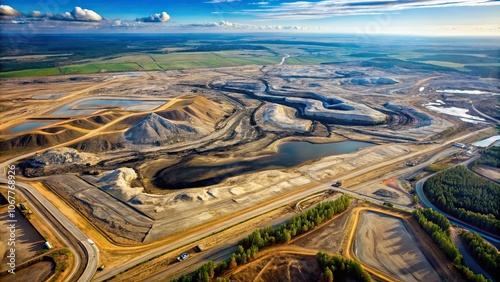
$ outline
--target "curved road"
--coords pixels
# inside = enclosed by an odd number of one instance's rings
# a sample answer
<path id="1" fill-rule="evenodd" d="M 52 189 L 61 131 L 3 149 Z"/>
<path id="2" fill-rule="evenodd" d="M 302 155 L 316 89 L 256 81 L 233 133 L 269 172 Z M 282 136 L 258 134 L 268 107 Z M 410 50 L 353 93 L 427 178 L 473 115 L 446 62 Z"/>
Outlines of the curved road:
<path id="1" fill-rule="evenodd" d="M 472 232 L 475 232 L 498 248 L 500 248 L 500 237 L 497 236 L 488 232 L 483 231 L 463 221 L 444 212 L 439 209 L 428 200 L 423 191 L 423 185 L 428 178 L 432 176 L 432 175 L 422 179 L 416 183 L 415 190 L 419 198 L 419 202 L 425 206 L 433 209 L 447 217 L 451 224 L 455 224 L 464 229 L 466 229 Z"/>
<path id="2" fill-rule="evenodd" d="M 39 192 L 34 187 L 16 180 L 16 188 L 25 195 L 29 193 L 32 197 L 29 198 L 37 200 L 38 204 L 33 206 L 39 205 L 42 207 L 56 219 L 62 228 L 67 230 L 74 238 L 64 238 L 56 229 L 52 228 L 57 235 L 61 236 L 62 241 L 69 246 L 75 256 L 78 257 L 78 254 L 68 241 L 73 241 L 77 240 L 76 245 L 80 246 L 86 255 L 85 261 L 85 269 L 79 278 L 74 277 L 76 274 L 76 270 L 80 268 L 81 264 L 81 258 L 76 258 L 76 264 L 69 278 L 70 281 L 77 281 L 86 282 L 91 280 L 96 271 L 99 260 L 99 253 L 97 247 L 94 245 L 89 243 L 87 236 L 73 224 L 70 220 Z M 0 164 L 0 183 L 7 184 L 6 172 L 7 162 Z"/>

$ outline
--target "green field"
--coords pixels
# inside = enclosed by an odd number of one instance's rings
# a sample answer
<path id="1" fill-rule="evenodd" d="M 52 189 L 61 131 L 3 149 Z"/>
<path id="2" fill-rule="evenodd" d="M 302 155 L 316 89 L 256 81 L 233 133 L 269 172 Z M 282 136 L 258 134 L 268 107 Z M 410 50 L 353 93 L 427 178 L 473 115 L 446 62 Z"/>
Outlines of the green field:
<path id="1" fill-rule="evenodd" d="M 20 77 L 41 76 L 49 76 L 60 75 L 61 73 L 59 69 L 60 68 L 43 68 L 39 69 L 34 69 L 22 70 L 6 72 L 0 73 L 0 78 L 9 78 Z"/>
<path id="2" fill-rule="evenodd" d="M 35 76 L 40 76 L 78 74 L 90 74 L 104 72 L 144 71 L 157 70 L 169 70 L 199 68 L 211 68 L 246 65 L 255 65 L 278 64 L 282 58 L 267 52 L 248 52 L 244 53 L 239 51 L 221 51 L 219 52 L 190 52 L 180 53 L 158 54 L 129 55 L 116 58 L 77 65 L 71 65 L 58 68 L 32 69 L 28 70 L 14 71 L 0 73 L 0 78 Z"/>

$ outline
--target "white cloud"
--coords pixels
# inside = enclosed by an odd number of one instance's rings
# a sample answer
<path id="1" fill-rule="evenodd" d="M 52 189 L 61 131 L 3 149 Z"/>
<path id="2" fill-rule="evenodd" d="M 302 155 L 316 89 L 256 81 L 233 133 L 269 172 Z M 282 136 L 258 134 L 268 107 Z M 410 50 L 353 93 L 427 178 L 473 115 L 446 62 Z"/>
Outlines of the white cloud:
<path id="1" fill-rule="evenodd" d="M 280 19 L 312 19 L 325 18 L 337 16 L 356 15 L 363 15 L 376 14 L 410 9 L 467 6 L 479 6 L 500 5 L 500 1 L 492 0 L 430 0 L 426 1 L 414 0 L 399 1 L 389 0 L 357 0 L 353 1 L 347 0 L 324 0 L 317 2 L 302 1 L 288 2 L 284 2 L 279 5 L 270 7 L 261 7 L 258 9 L 246 10 L 242 12 L 246 14 L 251 14 L 267 18 Z"/>
<path id="2" fill-rule="evenodd" d="M 40 18 L 45 16 L 39 11 L 33 11 L 29 13 L 26 15 L 27 17 Z"/>
<path id="3" fill-rule="evenodd" d="M 225 3 L 238 2 L 242 0 L 212 0 L 210 1 L 204 2 L 207 3 L 212 4 Z"/>
<path id="4" fill-rule="evenodd" d="M 245 24 L 235 23 L 230 22 L 226 21 L 222 21 L 220 22 L 201 23 L 191 24 L 186 24 L 178 26 L 184 28 L 210 28 L 214 30 L 220 29 L 229 30 L 229 29 L 234 30 L 263 30 L 267 31 L 292 30 L 305 30 L 309 28 L 298 26 L 282 26 L 278 25 L 274 26 L 267 25 L 265 26 Z"/>
<path id="5" fill-rule="evenodd" d="M 22 13 L 16 10 L 10 6 L 6 5 L 0 5 L 0 16 L 21 16 L 22 14 Z"/>
<path id="6" fill-rule="evenodd" d="M 48 15 L 51 19 L 55 20 L 74 21 L 80 21 L 97 22 L 102 21 L 102 17 L 98 14 L 92 10 L 84 9 L 80 7 L 76 6 L 71 12 L 59 13 L 52 15 Z"/>
<path id="7" fill-rule="evenodd" d="M 169 21 L 170 20 L 170 16 L 165 12 L 160 13 L 162 14 L 157 13 L 153 15 L 149 15 L 148 17 L 138 18 L 137 17 L 136 21 L 143 22 L 159 22 L 164 23 Z"/>
<path id="8" fill-rule="evenodd" d="M 248 4 L 252 5 L 267 5 L 270 3 L 268 2 L 253 2 Z"/>

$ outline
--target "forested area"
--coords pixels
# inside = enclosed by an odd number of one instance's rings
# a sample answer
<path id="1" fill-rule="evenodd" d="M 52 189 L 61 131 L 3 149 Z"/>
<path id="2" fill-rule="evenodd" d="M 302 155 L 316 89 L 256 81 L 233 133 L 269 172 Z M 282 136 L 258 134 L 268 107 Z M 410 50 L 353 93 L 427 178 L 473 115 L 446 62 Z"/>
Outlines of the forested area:
<path id="1" fill-rule="evenodd" d="M 323 252 L 319 252 L 316 257 L 323 271 L 322 279 L 324 282 L 343 281 L 352 281 L 367 282 L 371 281 L 370 275 L 365 271 L 359 263 L 354 260 L 345 258 L 340 255 L 327 256 L 329 255 Z"/>
<path id="2" fill-rule="evenodd" d="M 320 203 L 311 209 L 293 217 L 293 218 L 285 223 L 280 225 L 276 228 L 268 227 L 256 230 L 247 237 L 240 241 L 236 252 L 232 254 L 228 260 L 220 262 L 215 265 L 211 260 L 190 275 L 184 275 L 171 280 L 171 282 L 190 282 L 231 281 L 225 278 L 216 278 L 226 270 L 234 268 L 238 265 L 244 264 L 254 259 L 261 248 L 279 243 L 288 243 L 292 238 L 308 231 L 325 221 L 332 218 L 336 214 L 343 212 L 350 206 L 350 200 L 348 196 L 342 195 L 339 199 Z"/>
<path id="3" fill-rule="evenodd" d="M 487 149 L 482 152 L 481 153 L 481 157 L 473 163 L 473 166 L 478 165 L 485 165 L 493 167 L 500 168 L 500 147 L 494 146 L 492 147 Z"/>
<path id="4" fill-rule="evenodd" d="M 483 282 L 490 281 L 480 274 L 476 274 L 466 266 L 464 264 L 462 255 L 451 239 L 450 232 L 450 223 L 443 215 L 431 209 L 423 209 L 421 210 L 415 210 L 413 214 L 423 228 L 431 237 L 441 250 L 453 263 L 458 270 L 466 277 L 468 281 L 479 282 Z"/>
<path id="5" fill-rule="evenodd" d="M 472 255 L 481 266 L 487 271 L 498 281 L 500 281 L 500 255 L 497 249 L 493 246 L 488 243 L 480 236 L 476 233 L 472 233 L 464 230 L 460 231 L 460 235 L 468 249 Z"/>
<path id="6" fill-rule="evenodd" d="M 479 176 L 462 166 L 457 166 L 435 175 L 429 178 L 424 185 L 424 191 L 429 200 L 440 209 L 447 213 L 481 229 L 495 233 L 500 233 L 500 185 Z"/>

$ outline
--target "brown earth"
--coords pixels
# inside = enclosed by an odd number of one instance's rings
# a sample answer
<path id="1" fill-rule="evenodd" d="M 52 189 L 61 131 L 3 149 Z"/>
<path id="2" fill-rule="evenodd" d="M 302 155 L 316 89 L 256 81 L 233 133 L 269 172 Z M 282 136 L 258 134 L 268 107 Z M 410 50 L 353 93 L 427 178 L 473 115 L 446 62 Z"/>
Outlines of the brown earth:
<path id="1" fill-rule="evenodd" d="M 10 282 L 31 281 L 46 281 L 47 278 L 54 273 L 55 267 L 55 263 L 48 261 L 42 261 L 16 271 L 14 275 L 8 274 L 0 278 L 1 282 Z"/>
<path id="2" fill-rule="evenodd" d="M 8 246 L 10 233 L 8 229 L 10 223 L 6 221 L 13 218 L 8 217 L 8 206 L 3 206 L 0 210 L 0 221 L 2 224 L 0 231 L 0 250 L 0 256 L 2 260 L 0 267 L 0 272 L 6 271 L 9 268 L 7 264 L 8 259 L 6 256 L 10 253 L 9 248 L 15 248 L 16 261 L 16 265 L 19 265 L 23 262 L 35 256 L 37 251 L 40 250 L 45 249 L 44 244 L 45 240 L 27 219 L 26 219 L 16 207 L 15 214 L 15 232 L 15 246 Z"/>
<path id="3" fill-rule="evenodd" d="M 487 166 L 479 165 L 481 166 L 477 166 L 474 171 L 479 174 L 489 179 L 497 182 L 500 183 L 500 168 L 490 167 L 492 166 Z"/>
<path id="4" fill-rule="evenodd" d="M 319 263 L 314 256 L 302 255 L 286 253 L 278 253 L 278 254 L 267 256 L 262 259 L 252 262 L 245 266 L 237 272 L 233 273 L 230 277 L 231 281 L 239 281 L 244 282 L 248 281 L 261 282 L 277 282 L 288 281 L 315 282 L 319 281 L 322 273 Z"/>
<path id="5" fill-rule="evenodd" d="M 355 245 L 355 252 L 358 258 L 363 262 L 392 275 L 404 281 L 437 281 L 441 279 L 424 255 L 419 249 L 418 245 L 412 235 L 407 228 L 403 220 L 391 216 L 370 212 L 365 212 L 362 216 L 356 236 Z"/>

